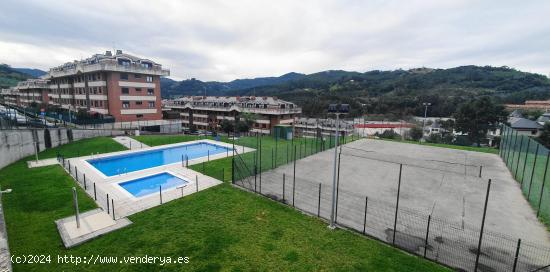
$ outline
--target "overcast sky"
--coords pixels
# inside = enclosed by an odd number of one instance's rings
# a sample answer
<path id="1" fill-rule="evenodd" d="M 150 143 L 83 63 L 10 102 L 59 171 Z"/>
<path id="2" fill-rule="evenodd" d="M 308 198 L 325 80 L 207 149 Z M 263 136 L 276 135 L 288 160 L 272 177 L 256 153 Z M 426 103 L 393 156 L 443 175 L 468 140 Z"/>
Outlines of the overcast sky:
<path id="1" fill-rule="evenodd" d="M 193 77 L 203 80 L 227 80 L 265 76 L 277 76 L 289 72 L 311 73 L 331 69 L 352 70 L 356 71 L 406 69 L 417 67 L 445 68 L 471 64 L 501 66 L 505 65 L 522 70 L 549 75 L 550 69 L 550 1 L 465 1 L 426 0 L 422 1 L 359 1 L 347 0 L 323 1 L 295 0 L 159 1 L 120 1 L 116 0 L 72 1 L 48 1 L 2 0 L 0 11 L 0 62 L 16 67 L 47 69 L 72 60 L 84 58 L 114 48 L 159 62 L 171 70 L 171 78 L 184 79 Z"/>

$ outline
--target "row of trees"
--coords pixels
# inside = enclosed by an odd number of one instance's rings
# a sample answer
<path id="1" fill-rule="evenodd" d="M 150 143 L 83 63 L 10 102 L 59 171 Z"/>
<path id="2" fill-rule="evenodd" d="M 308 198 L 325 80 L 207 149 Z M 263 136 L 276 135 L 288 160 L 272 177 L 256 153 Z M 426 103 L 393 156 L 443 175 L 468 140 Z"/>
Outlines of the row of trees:
<path id="1" fill-rule="evenodd" d="M 479 146 L 486 137 L 487 133 L 491 130 L 495 130 L 498 124 L 505 121 L 507 114 L 503 106 L 489 97 L 481 97 L 461 103 L 452 115 L 454 119 L 440 121 L 441 133 L 431 134 L 425 139 L 428 142 L 467 145 L 474 143 Z M 408 139 L 417 141 L 421 139 L 424 134 L 421 126 L 415 126 L 404 137 Z M 376 136 L 387 138 L 401 138 L 398 134 L 392 131 L 386 131 Z M 457 132 L 463 134 L 462 136 L 457 136 L 452 132 Z M 548 128 L 549 134 L 548 140 L 550 144 L 550 125 Z"/>

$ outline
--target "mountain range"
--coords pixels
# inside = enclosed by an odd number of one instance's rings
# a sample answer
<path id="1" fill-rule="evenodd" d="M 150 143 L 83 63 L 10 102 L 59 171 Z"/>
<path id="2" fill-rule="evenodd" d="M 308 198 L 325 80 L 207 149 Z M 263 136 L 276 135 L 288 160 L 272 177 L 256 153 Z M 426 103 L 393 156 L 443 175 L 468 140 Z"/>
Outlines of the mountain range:
<path id="1" fill-rule="evenodd" d="M 324 116 L 329 103 L 350 103 L 352 110 L 351 115 L 356 116 L 364 113 L 393 115 L 399 117 L 410 115 L 422 115 L 424 110 L 423 103 L 430 102 L 429 116 L 450 116 L 460 103 L 479 96 L 489 96 L 501 103 L 521 103 L 528 99 L 550 99 L 550 80 L 544 75 L 524 72 L 507 67 L 477 66 L 471 65 L 445 69 L 420 68 L 401 70 L 357 72 L 352 71 L 332 70 L 309 74 L 291 72 L 277 77 L 263 77 L 248 79 L 237 79 L 229 82 L 203 81 L 194 78 L 180 81 L 173 80 L 169 78 L 161 78 L 161 94 L 164 99 L 190 95 L 230 96 L 241 95 L 274 96 L 293 102 L 301 106 L 304 113 L 310 116 Z M 29 68 L 15 68 L 2 64 L 0 68 L 0 86 L 14 86 L 18 81 L 42 75 L 45 71 Z"/>
<path id="2" fill-rule="evenodd" d="M 205 82 L 193 79 L 178 81 L 166 79 L 161 80 L 162 94 L 164 98 L 186 95 L 241 95 L 276 96 L 296 103 L 302 107 L 304 113 L 310 116 L 321 116 L 325 114 L 328 104 L 338 102 L 352 104 L 352 115 L 359 115 L 364 113 L 383 114 L 392 114 L 397 116 L 422 115 L 424 110 L 422 103 L 431 103 L 430 116 L 450 116 L 461 102 L 480 96 L 487 95 L 502 103 L 520 103 L 528 99 L 550 99 L 550 81 L 545 75 L 523 72 L 507 67 L 475 66 L 471 65 L 445 69 L 417 68 L 416 69 L 383 71 L 377 70 L 362 73 L 350 71 L 332 70 L 309 74 L 289 73 L 279 77 L 271 77 L 235 80 L 230 82 Z"/>

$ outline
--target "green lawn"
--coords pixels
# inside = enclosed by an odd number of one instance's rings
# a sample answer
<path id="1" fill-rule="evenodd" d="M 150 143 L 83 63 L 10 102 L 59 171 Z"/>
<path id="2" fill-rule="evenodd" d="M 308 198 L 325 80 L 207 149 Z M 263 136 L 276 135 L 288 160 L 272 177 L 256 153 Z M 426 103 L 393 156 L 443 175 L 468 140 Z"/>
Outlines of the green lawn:
<path id="1" fill-rule="evenodd" d="M 542 222 L 546 224 L 547 227 L 550 231 L 550 187 L 545 187 L 541 196 L 541 191 L 544 180 L 550 180 L 550 171 L 545 171 L 547 165 L 548 153 L 549 152 L 547 148 L 533 140 L 527 135 L 520 135 L 516 140 L 515 144 L 507 142 L 505 146 L 503 152 L 505 152 L 503 159 L 514 177 L 520 184 L 523 193 L 535 211 L 536 213 L 539 208 L 539 203 L 541 210 L 539 216 Z M 546 186 L 548 186 L 548 181 L 546 181 Z M 541 205 L 541 197 L 543 200 Z M 546 179 L 544 176 L 546 173 Z"/>
<path id="2" fill-rule="evenodd" d="M 402 140 L 381 138 L 378 140 L 392 141 L 404 143 L 423 145 L 430 146 L 446 148 L 453 149 L 469 151 L 481 152 L 486 153 L 497 154 L 499 153 L 499 149 L 491 147 L 484 147 L 466 146 L 454 145 L 450 144 L 434 143 L 429 143 L 425 142 L 421 143 L 417 141 L 407 140 Z"/>
<path id="3" fill-rule="evenodd" d="M 111 152 L 127 150 L 127 148 L 108 137 L 96 137 L 98 138 L 85 139 L 69 143 L 55 148 L 49 149 L 39 153 L 39 159 L 55 158 L 57 153 L 61 154 L 67 158 L 89 155 L 93 153 L 107 153 Z"/>
<path id="4" fill-rule="evenodd" d="M 12 188 L 13 192 L 2 197 L 8 232 L 11 254 L 52 254 L 52 264 L 14 264 L 14 271 L 71 271 L 75 270 L 98 271 L 158 271 L 162 270 L 223 271 L 381 271 L 449 271 L 447 269 L 418 257 L 407 254 L 381 243 L 344 230 L 329 230 L 324 222 L 262 197 L 237 189 L 226 183 L 146 211 L 130 216 L 133 225 L 100 237 L 70 250 L 64 249 L 53 220 L 72 215 L 70 188 L 76 185 L 60 166 L 27 169 L 24 159 L 0 170 L 0 183 L 3 188 Z M 170 264 L 165 267 L 157 265 L 118 264 L 101 265 L 81 264 L 77 267 L 70 264 L 57 264 L 57 254 L 83 257 L 94 255 L 121 257 L 135 256 L 190 257 L 190 263 L 181 265 Z M 80 190 L 79 200 L 81 209 L 87 210 L 95 207 L 95 203 Z M 82 152 L 88 152 L 96 144 L 93 139 L 73 145 Z M 116 143 L 98 139 L 111 148 L 118 148 Z M 68 153 L 67 147 L 60 147 Z"/>

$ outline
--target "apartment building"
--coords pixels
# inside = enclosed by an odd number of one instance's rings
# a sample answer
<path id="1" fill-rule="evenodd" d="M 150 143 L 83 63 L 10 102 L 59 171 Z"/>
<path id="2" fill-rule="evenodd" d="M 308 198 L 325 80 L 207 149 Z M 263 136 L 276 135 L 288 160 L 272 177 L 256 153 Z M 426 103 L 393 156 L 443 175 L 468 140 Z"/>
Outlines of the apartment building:
<path id="1" fill-rule="evenodd" d="M 328 137 L 334 135 L 336 128 L 336 121 L 333 119 L 311 118 L 296 118 L 294 124 L 295 134 L 297 135 L 313 137 L 318 136 Z M 339 125 L 339 130 L 342 135 L 352 135 L 354 128 L 354 122 L 347 120 L 340 120 Z"/>
<path id="2" fill-rule="evenodd" d="M 48 108 L 60 108 L 75 112 L 83 110 L 91 114 L 111 116 L 118 122 L 146 120 L 162 120 L 160 80 L 160 76 L 169 76 L 170 70 L 163 69 L 161 65 L 150 60 L 123 53 L 122 50 L 117 50 L 115 54 L 108 50 L 103 54 L 96 54 L 89 58 L 83 60 L 66 63 L 60 66 L 49 69 L 48 73 L 39 80 L 24 81 L 10 91 L 9 103 L 14 102 L 10 94 L 17 93 L 19 98 L 15 103 L 19 106 L 25 107 L 34 101 Z"/>
<path id="3" fill-rule="evenodd" d="M 274 126 L 280 124 L 287 124 L 292 125 L 295 117 L 301 114 L 301 109 L 293 103 L 289 102 L 273 97 L 237 96 L 230 97 L 220 96 L 187 96 L 181 98 L 163 101 L 163 110 L 178 112 L 182 120 L 182 126 L 189 128 L 194 127 L 200 130 L 221 130 L 220 125 L 223 120 L 234 121 L 244 114 L 254 114 L 254 121 L 251 131 L 260 133 L 269 134 Z"/>

